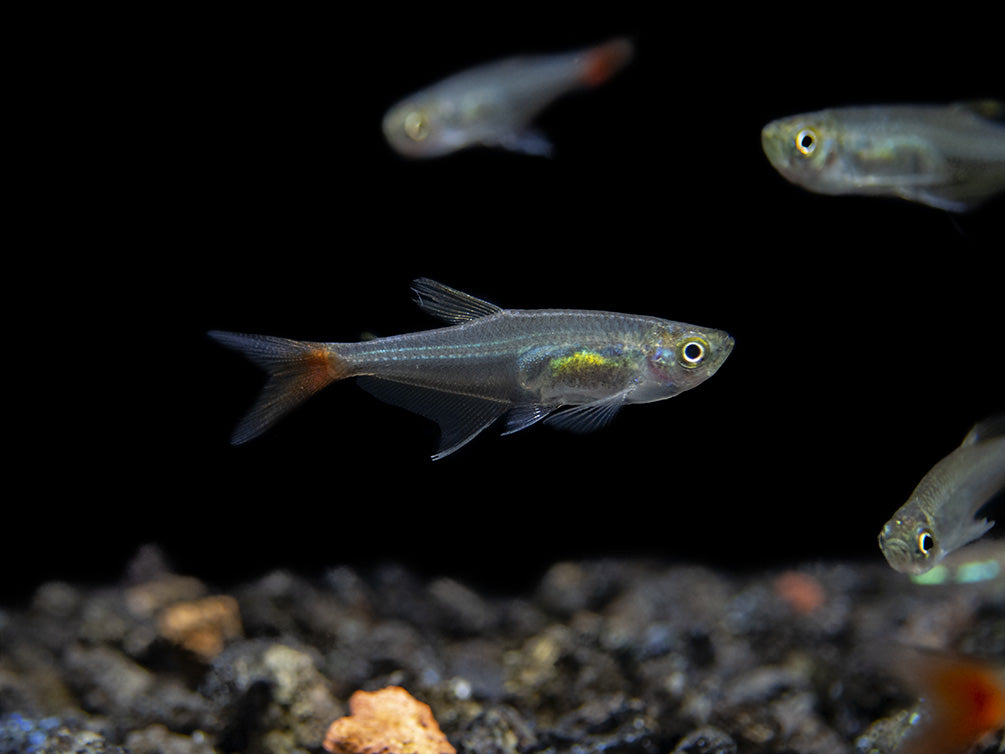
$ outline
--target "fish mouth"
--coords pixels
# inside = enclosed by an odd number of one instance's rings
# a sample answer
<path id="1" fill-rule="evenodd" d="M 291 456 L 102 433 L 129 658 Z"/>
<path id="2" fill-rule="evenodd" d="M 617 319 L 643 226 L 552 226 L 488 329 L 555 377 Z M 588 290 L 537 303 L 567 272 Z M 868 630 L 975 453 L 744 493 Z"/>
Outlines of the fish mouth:
<path id="1" fill-rule="evenodd" d="M 919 566 L 911 557 L 911 549 L 906 543 L 898 539 L 889 539 L 880 534 L 879 541 L 881 550 L 889 565 L 895 570 L 901 573 L 916 575 L 922 573 L 926 570 L 923 566 Z"/>
<path id="2" fill-rule="evenodd" d="M 723 364 L 731 352 L 735 344 L 735 339 L 729 334 L 724 332 L 720 332 L 716 349 L 714 362 L 710 363 L 706 377 L 713 375 Z"/>
<path id="3" fill-rule="evenodd" d="M 769 161 L 776 169 L 780 169 L 786 165 L 785 154 L 781 132 L 775 123 L 770 123 L 763 127 L 761 133 L 761 143 L 762 149 Z"/>

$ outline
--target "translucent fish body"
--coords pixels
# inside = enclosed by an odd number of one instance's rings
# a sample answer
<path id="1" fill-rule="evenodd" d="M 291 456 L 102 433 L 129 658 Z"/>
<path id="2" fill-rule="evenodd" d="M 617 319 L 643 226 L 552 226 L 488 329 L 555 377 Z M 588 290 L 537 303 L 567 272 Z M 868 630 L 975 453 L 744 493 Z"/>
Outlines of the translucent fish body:
<path id="1" fill-rule="evenodd" d="M 700 384 L 717 370 L 732 349 L 733 339 L 724 332 L 651 317 L 595 311 L 563 310 L 505 310 L 425 278 L 413 283 L 421 308 L 454 324 L 448 327 L 352 343 L 310 343 L 273 337 L 211 332 L 213 338 L 242 352 L 269 371 L 270 377 L 261 397 L 236 430 L 232 440 L 239 444 L 261 433 L 295 405 L 332 381 L 356 376 L 361 386 L 381 399 L 437 421 L 442 431 L 438 459 L 458 449 L 499 418 L 506 416 L 506 433 L 521 430 L 543 419 L 563 428 L 585 431 L 604 425 L 622 405 L 666 399 Z"/>
<path id="2" fill-rule="evenodd" d="M 1005 486 L 1005 415 L 983 421 L 974 427 L 959 447 L 940 461 L 925 475 L 908 500 L 884 526 L 879 536 L 879 546 L 890 565 L 897 571 L 915 575 L 927 572 L 949 553 L 980 537 L 994 525 L 985 518 L 975 519 L 978 510 Z"/>
<path id="3" fill-rule="evenodd" d="M 383 131 L 388 142 L 399 154 L 414 158 L 438 157 L 473 145 L 494 146 L 533 154 L 548 155 L 551 149 L 549 141 L 527 127 L 537 114 L 558 97 L 572 90 L 598 85 L 606 80 L 630 60 L 633 45 L 627 40 L 619 39 L 586 50 L 552 55 L 517 57 L 486 64 L 455 75 L 414 94 L 390 108 L 383 121 Z"/>
<path id="4" fill-rule="evenodd" d="M 908 105 L 837 108 L 793 116 L 771 122 L 762 131 L 762 148 L 774 168 L 791 182 L 816 193 L 873 195 L 899 197 L 958 213 L 972 209 L 1005 189 L 1005 124 L 982 115 L 1001 113 L 1005 105 L 993 101 L 968 105 L 941 106 Z"/>

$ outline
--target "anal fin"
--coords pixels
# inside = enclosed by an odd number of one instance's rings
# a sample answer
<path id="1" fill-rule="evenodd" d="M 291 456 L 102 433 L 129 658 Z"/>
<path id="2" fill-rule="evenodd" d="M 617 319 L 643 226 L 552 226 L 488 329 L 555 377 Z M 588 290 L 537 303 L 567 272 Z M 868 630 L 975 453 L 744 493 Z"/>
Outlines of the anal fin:
<path id="1" fill-rule="evenodd" d="M 471 440 L 495 421 L 511 407 L 509 403 L 472 396 L 457 394 L 368 376 L 358 378 L 360 386 L 379 399 L 435 421 L 440 427 L 441 434 L 438 452 L 432 456 L 432 460 L 439 460 L 451 454 Z"/>

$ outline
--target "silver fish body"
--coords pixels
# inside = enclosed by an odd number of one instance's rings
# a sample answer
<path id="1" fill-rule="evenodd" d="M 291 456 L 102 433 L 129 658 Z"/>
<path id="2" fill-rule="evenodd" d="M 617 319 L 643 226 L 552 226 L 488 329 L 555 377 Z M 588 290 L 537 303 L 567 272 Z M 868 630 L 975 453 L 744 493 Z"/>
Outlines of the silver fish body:
<path id="1" fill-rule="evenodd" d="M 816 193 L 872 195 L 899 197 L 953 212 L 969 211 L 1005 189 L 1005 124 L 983 115 L 1001 113 L 1005 106 L 997 101 L 967 105 L 935 106 L 921 105 L 872 106 L 836 108 L 788 117 L 768 123 L 762 131 L 762 147 L 773 167 L 789 181 Z"/>
<path id="2" fill-rule="evenodd" d="M 390 108 L 383 120 L 383 131 L 388 142 L 398 153 L 411 158 L 437 157 L 474 145 L 495 146 L 531 154 L 548 155 L 552 149 L 545 137 L 529 129 L 529 123 L 552 101 L 571 90 L 600 84 L 625 65 L 632 55 L 632 45 L 628 40 L 618 39 L 589 49 L 560 54 L 517 57 L 485 64 L 449 77 L 408 97 Z"/>
<path id="3" fill-rule="evenodd" d="M 998 416 L 984 421 L 975 426 L 957 449 L 941 460 L 925 475 L 908 500 L 883 527 L 878 539 L 880 548 L 890 565 L 897 571 L 914 575 L 925 573 L 951 552 L 980 537 L 992 527 L 994 522 L 975 518 L 980 508 L 1005 486 L 1005 416 Z"/>
<path id="4" fill-rule="evenodd" d="M 426 311 L 453 324 L 448 327 L 351 343 L 311 343 L 278 338 L 213 331 L 211 337 L 240 351 L 269 371 L 270 377 L 260 399 L 234 432 L 233 442 L 241 443 L 263 432 L 289 410 L 332 381 L 356 376 L 360 385 L 378 397 L 438 422 L 442 434 L 437 460 L 456 450 L 504 415 L 507 435 L 543 420 L 566 429 L 588 431 L 603 425 L 624 405 L 666 399 L 698 385 L 716 372 L 730 352 L 734 340 L 725 332 L 652 317 L 584 310 L 506 310 L 426 278 L 413 283 L 419 305 Z"/>

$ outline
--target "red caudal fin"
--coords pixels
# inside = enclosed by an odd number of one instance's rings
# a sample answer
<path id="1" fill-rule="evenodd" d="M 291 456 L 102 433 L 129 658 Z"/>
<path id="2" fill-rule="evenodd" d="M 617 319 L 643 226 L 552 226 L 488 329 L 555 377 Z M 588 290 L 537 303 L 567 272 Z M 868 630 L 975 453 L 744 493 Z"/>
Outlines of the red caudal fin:
<path id="1" fill-rule="evenodd" d="M 590 49 L 586 52 L 583 63 L 583 83 L 587 86 L 595 86 L 605 82 L 632 59 L 634 48 L 632 42 L 626 38 L 619 38 Z"/>
<path id="2" fill-rule="evenodd" d="M 344 358 L 338 355 L 331 344 L 298 341 L 284 338 L 217 331 L 211 331 L 208 335 L 222 344 L 240 352 L 267 371 L 269 378 L 256 402 L 238 425 L 230 439 L 233 444 L 243 443 L 261 434 L 281 418 L 312 395 L 332 382 L 349 376 L 348 366 Z"/>
<path id="3" fill-rule="evenodd" d="M 1005 726 L 1005 669 L 987 661 L 952 654 L 918 650 L 898 653 L 901 675 L 913 686 L 923 701 L 922 718 L 915 730 L 908 734 L 898 754 L 962 754 L 986 736 Z"/>

